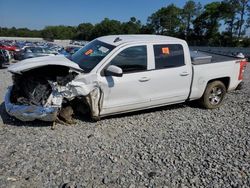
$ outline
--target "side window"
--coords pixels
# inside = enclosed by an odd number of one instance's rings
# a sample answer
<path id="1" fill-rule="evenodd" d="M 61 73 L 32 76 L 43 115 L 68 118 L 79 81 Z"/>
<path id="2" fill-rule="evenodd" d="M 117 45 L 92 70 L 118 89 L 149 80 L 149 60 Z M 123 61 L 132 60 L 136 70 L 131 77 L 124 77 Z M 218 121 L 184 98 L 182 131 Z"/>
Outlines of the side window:
<path id="1" fill-rule="evenodd" d="M 155 69 L 162 69 L 166 68 L 179 67 L 185 65 L 184 57 L 184 53 L 182 45 L 178 44 L 169 44 L 165 45 L 154 45 L 155 64 Z"/>
<path id="2" fill-rule="evenodd" d="M 42 48 L 35 48 L 31 51 L 34 53 L 42 53 L 42 51 L 43 53 Z"/>
<path id="3" fill-rule="evenodd" d="M 137 46 L 133 47 L 130 47 L 126 49 L 121 52 L 112 60 L 111 59 L 110 65 L 115 65 L 119 67 L 123 70 L 124 73 L 136 72 L 143 71 L 147 70 L 147 47 L 145 46 Z"/>
<path id="4" fill-rule="evenodd" d="M 32 52 L 30 48 L 25 48 L 25 52 L 29 53 L 33 53 Z"/>

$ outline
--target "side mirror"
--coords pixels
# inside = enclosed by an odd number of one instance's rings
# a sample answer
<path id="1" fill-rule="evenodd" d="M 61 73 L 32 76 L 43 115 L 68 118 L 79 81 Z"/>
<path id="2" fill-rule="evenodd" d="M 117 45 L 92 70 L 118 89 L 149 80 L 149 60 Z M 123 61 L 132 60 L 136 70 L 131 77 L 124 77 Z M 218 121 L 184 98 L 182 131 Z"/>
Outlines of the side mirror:
<path id="1" fill-rule="evenodd" d="M 111 76 L 122 77 L 123 73 L 123 70 L 119 67 L 114 65 L 110 65 L 110 67 L 109 65 L 105 71 L 105 75 L 107 76 Z"/>

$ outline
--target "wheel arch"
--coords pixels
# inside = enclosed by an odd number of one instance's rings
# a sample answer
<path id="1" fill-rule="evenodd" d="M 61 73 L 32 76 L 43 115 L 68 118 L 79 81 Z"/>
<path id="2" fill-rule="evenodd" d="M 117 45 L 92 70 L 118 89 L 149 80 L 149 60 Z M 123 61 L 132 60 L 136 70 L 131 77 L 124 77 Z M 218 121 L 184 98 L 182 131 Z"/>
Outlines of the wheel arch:
<path id="1" fill-rule="evenodd" d="M 214 79 L 208 81 L 205 88 L 207 88 L 208 84 L 213 82 L 216 81 L 221 81 L 225 86 L 227 91 L 229 89 L 230 81 L 230 77 L 223 77 Z"/>

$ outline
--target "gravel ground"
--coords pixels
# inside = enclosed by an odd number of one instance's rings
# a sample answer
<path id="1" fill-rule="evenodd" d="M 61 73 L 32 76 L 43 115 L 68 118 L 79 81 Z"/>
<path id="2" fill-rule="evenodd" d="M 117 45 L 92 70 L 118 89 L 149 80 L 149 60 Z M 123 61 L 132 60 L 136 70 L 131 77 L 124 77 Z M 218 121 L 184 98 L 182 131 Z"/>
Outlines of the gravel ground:
<path id="1" fill-rule="evenodd" d="M 96 123 L 91 122 L 87 119 L 77 120 L 77 124 L 71 127 L 63 126 L 58 126 L 56 130 L 52 131 L 48 124 L 42 122 L 24 123 L 9 117 L 4 110 L 3 96 L 7 86 L 11 83 L 10 74 L 5 70 L 0 70 L 0 115 L 0 187 L 59 187 L 68 182 L 79 187 L 127 187 L 131 188 L 140 187 L 250 187 L 250 66 L 247 67 L 245 84 L 243 90 L 233 92 L 227 95 L 224 105 L 220 109 L 212 110 L 199 109 L 195 104 L 181 104 L 134 113 L 106 118 Z"/>

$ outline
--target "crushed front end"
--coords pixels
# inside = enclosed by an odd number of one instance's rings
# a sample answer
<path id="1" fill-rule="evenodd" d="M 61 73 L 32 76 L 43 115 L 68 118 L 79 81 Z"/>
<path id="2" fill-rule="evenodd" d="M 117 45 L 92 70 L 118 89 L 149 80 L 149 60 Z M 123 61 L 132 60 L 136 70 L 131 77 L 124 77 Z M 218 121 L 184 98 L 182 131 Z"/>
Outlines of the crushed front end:
<path id="1" fill-rule="evenodd" d="M 85 113 L 89 112 L 92 117 L 98 119 L 99 116 L 102 93 L 97 83 L 93 78 L 93 76 L 86 76 L 81 72 L 65 66 L 49 65 L 50 66 L 37 67 L 21 73 L 13 73 L 13 86 L 8 88 L 5 98 L 5 107 L 8 114 L 22 121 L 30 121 L 39 120 L 51 122 L 55 121 L 62 109 L 71 105 L 75 112 Z"/>
<path id="2" fill-rule="evenodd" d="M 12 85 L 11 87 L 9 87 L 5 96 L 5 106 L 6 110 L 9 115 L 13 116 L 22 121 L 32 121 L 36 120 L 49 121 L 54 121 L 56 120 L 59 108 L 57 107 L 48 107 L 32 105 L 19 104 L 15 104 L 11 102 L 11 95 L 13 87 Z"/>

